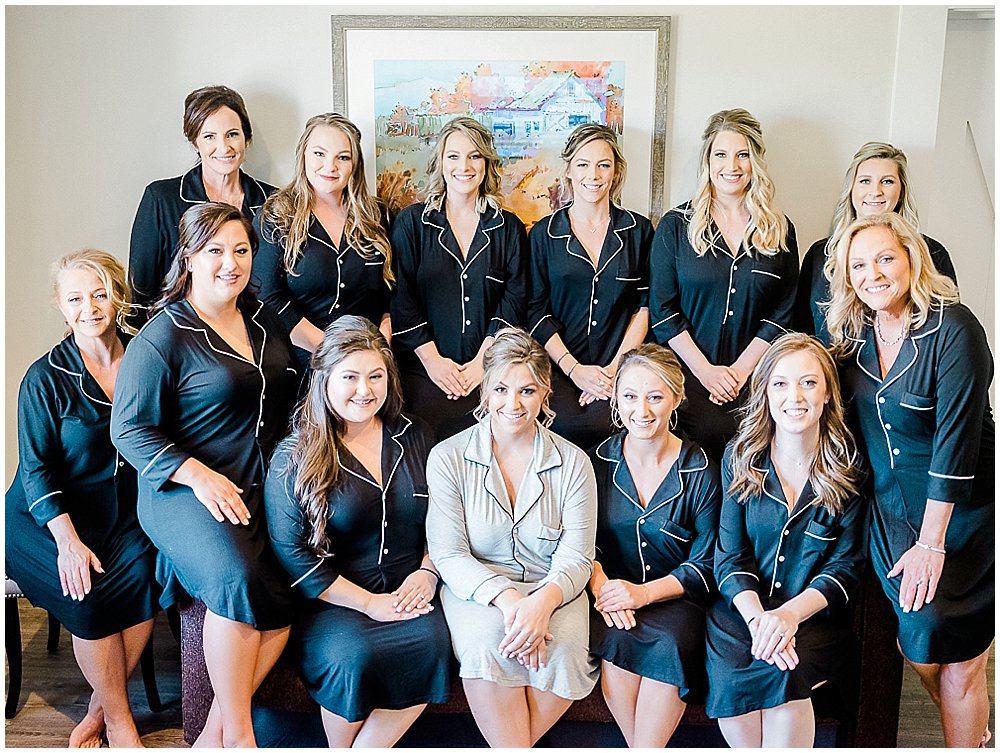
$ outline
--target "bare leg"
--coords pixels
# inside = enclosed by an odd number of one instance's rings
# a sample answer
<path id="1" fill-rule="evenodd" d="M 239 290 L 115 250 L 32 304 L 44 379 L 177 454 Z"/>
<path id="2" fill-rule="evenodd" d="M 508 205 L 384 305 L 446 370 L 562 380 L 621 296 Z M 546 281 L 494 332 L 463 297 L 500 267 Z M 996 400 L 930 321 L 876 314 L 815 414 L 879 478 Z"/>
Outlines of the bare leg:
<path id="1" fill-rule="evenodd" d="M 759 710 L 742 715 L 718 719 L 719 727 L 730 748 L 762 748 L 763 735 L 762 726 L 762 714 Z"/>
<path id="2" fill-rule="evenodd" d="M 989 701 L 986 669 L 989 653 L 988 649 L 983 654 L 968 661 L 941 665 L 940 678 L 940 709 L 946 747 L 977 747 L 983 741 L 989 718 Z"/>
<path id="3" fill-rule="evenodd" d="M 375 709 L 364 722 L 353 743 L 354 748 L 389 748 L 393 747 L 423 711 L 427 704 L 422 704 L 399 710 Z"/>
<path id="4" fill-rule="evenodd" d="M 572 700 L 563 698 L 553 693 L 529 687 L 525 688 L 529 713 L 530 737 L 531 746 L 535 745 L 538 741 L 555 723 L 566 711 L 572 703 Z"/>
<path id="5" fill-rule="evenodd" d="M 356 737 L 364 724 L 364 720 L 356 722 L 349 722 L 344 718 L 333 713 L 321 707 L 321 717 L 329 748 L 349 748 L 353 746 Z"/>
<path id="6" fill-rule="evenodd" d="M 528 748 L 532 745 L 528 703 L 524 688 L 507 688 L 490 681 L 478 679 L 463 679 L 463 688 L 473 716 L 482 734 L 491 747 Z"/>
<path id="7" fill-rule="evenodd" d="M 142 747 L 129 704 L 127 689 L 127 673 L 125 647 L 121 632 L 98 640 L 86 640 L 73 636 L 73 643 L 75 656 L 83 674 L 91 686 L 103 712 L 110 747 Z"/>
<path id="8" fill-rule="evenodd" d="M 260 645 L 260 633 L 250 625 L 234 621 L 207 611 L 203 631 L 204 651 L 208 672 L 222 719 L 223 743 L 224 747 L 256 747 L 251 720 L 250 709 L 257 655 Z"/>
<path id="9" fill-rule="evenodd" d="M 762 711 L 762 747 L 769 748 L 812 748 L 815 741 L 815 717 L 811 699 L 801 699 L 788 702 L 779 706 Z"/>
<path id="10" fill-rule="evenodd" d="M 635 736 L 633 748 L 664 748 L 676 729 L 686 709 L 686 703 L 680 699 L 678 687 L 647 678 L 641 678 L 638 699 L 635 709 Z"/>
<path id="11" fill-rule="evenodd" d="M 602 661 L 602 665 L 600 681 L 603 695 L 606 702 L 629 747 L 634 747 L 636 715 L 636 708 L 638 701 L 641 677 L 618 667 L 607 661 Z"/>

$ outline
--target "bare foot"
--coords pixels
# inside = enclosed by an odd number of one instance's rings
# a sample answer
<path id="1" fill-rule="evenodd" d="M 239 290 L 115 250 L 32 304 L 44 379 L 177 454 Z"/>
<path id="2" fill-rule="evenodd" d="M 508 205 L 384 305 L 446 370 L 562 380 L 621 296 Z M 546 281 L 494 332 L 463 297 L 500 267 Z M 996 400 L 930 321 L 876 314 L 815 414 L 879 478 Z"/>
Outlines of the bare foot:
<path id="1" fill-rule="evenodd" d="M 70 737 L 68 747 L 73 748 L 102 748 L 105 725 L 103 712 L 99 712 L 96 716 L 89 710 L 83 719 L 74 729 Z"/>
<path id="2" fill-rule="evenodd" d="M 981 742 L 979 748 L 987 748 L 992 738 L 992 734 L 988 727 L 987 727 L 982 737 Z"/>
<path id="3" fill-rule="evenodd" d="M 224 747 L 223 742 L 223 732 L 221 715 L 217 703 L 214 699 L 202 731 L 195 741 L 192 747 L 199 747 L 220 748 Z"/>

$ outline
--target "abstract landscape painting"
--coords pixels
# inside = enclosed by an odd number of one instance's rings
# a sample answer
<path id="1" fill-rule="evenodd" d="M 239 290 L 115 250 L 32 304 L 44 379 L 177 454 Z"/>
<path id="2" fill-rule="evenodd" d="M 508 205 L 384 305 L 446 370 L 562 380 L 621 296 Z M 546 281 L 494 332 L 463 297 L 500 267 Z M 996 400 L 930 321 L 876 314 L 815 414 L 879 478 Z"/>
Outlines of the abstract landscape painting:
<path id="1" fill-rule="evenodd" d="M 477 120 L 491 131 L 502 164 L 504 205 L 529 226 L 562 205 L 560 178 L 562 166 L 559 154 L 570 132 L 580 123 L 603 123 L 622 135 L 624 110 L 624 63 L 612 61 L 466 61 L 378 60 L 374 61 L 375 101 L 375 160 L 377 192 L 394 212 L 422 199 L 426 182 L 424 169 L 437 132 L 450 119 L 465 114 Z"/>

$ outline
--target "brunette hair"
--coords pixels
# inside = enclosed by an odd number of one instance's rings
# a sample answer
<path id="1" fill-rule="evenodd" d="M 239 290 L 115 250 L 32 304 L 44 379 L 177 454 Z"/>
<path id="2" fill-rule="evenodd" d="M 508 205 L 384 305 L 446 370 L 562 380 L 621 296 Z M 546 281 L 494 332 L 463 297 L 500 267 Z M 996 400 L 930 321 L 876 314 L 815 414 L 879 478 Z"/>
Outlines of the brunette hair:
<path id="1" fill-rule="evenodd" d="M 222 108 L 227 107 L 235 112 L 240 121 L 246 143 L 249 145 L 252 140 L 252 127 L 243 98 L 238 92 L 224 85 L 202 87 L 189 93 L 184 101 L 183 132 L 188 141 L 194 144 L 207 118 Z"/>
<path id="2" fill-rule="evenodd" d="M 550 408 L 551 386 L 551 363 L 548 355 L 538 342 L 522 329 L 514 327 L 506 327 L 496 333 L 494 341 L 486 351 L 483 360 L 483 377 L 480 387 L 480 401 L 473 415 L 480 421 L 489 414 L 488 397 L 491 391 L 511 366 L 520 365 L 526 366 L 535 381 L 546 393 L 543 399 L 541 410 L 542 416 L 541 423 L 546 427 L 550 426 L 556 415 Z"/>
<path id="3" fill-rule="evenodd" d="M 578 126 L 572 131 L 560 155 L 563 161 L 562 186 L 563 201 L 573 200 L 573 186 L 568 174 L 574 157 L 581 148 L 592 141 L 601 140 L 608 144 L 612 152 L 614 164 L 614 173 L 610 189 L 610 201 L 620 207 L 622 190 L 627 170 L 627 162 L 619 144 L 617 134 L 607 126 L 595 123 L 586 123 Z"/>
<path id="4" fill-rule="evenodd" d="M 645 343 L 626 352 L 619 360 L 615 374 L 610 405 L 612 423 L 619 428 L 623 427 L 618 405 L 618 391 L 619 379 L 624 372 L 633 367 L 643 367 L 655 374 L 678 399 L 678 406 L 685 401 L 685 377 L 679 360 L 672 350 L 654 343 Z"/>
<path id="5" fill-rule="evenodd" d="M 454 133 L 461 133 L 467 137 L 485 161 L 485 176 L 480 186 L 476 207 L 481 214 L 490 206 L 499 211 L 502 206 L 500 160 L 493 143 L 493 137 L 489 130 L 471 117 L 461 116 L 451 120 L 440 130 L 426 167 L 428 181 L 425 204 L 428 208 L 440 211 L 443 207 L 446 194 L 446 185 L 444 177 L 445 148 L 448 137 Z"/>
<path id="6" fill-rule="evenodd" d="M 132 308 L 131 293 L 124 268 L 117 258 L 105 251 L 93 248 L 84 248 L 61 256 L 50 267 L 53 301 L 58 301 L 61 275 L 65 271 L 79 269 L 90 271 L 100 279 L 110 299 L 115 312 L 115 321 L 117 328 L 133 335 L 136 330 L 126 322 L 126 317 Z"/>

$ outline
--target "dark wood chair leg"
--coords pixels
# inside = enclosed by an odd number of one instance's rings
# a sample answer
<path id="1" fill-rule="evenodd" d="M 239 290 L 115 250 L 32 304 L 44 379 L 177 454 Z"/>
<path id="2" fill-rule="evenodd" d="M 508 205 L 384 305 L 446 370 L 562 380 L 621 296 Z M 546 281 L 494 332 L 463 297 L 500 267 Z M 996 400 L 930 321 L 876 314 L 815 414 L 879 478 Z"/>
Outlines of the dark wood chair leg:
<path id="1" fill-rule="evenodd" d="M 5 598 L 5 647 L 7 658 L 9 674 L 9 681 L 8 692 L 5 707 L 5 718 L 10 719 L 16 715 L 22 686 L 22 657 L 21 630 L 17 598 Z"/>
<path id="2" fill-rule="evenodd" d="M 140 664 L 145 692 L 150 710 L 157 713 L 162 711 L 164 707 L 160 699 L 156 682 L 153 652 L 153 638 L 151 636 L 140 657 Z"/>
<path id="3" fill-rule="evenodd" d="M 61 626 L 58 620 L 50 613 L 48 615 L 48 626 L 47 649 L 50 653 L 55 652 L 58 648 Z"/>
<path id="4" fill-rule="evenodd" d="M 181 643 L 181 623 L 179 610 L 178 606 L 175 604 L 167 608 L 165 611 L 167 617 L 169 628 L 179 647 Z"/>

